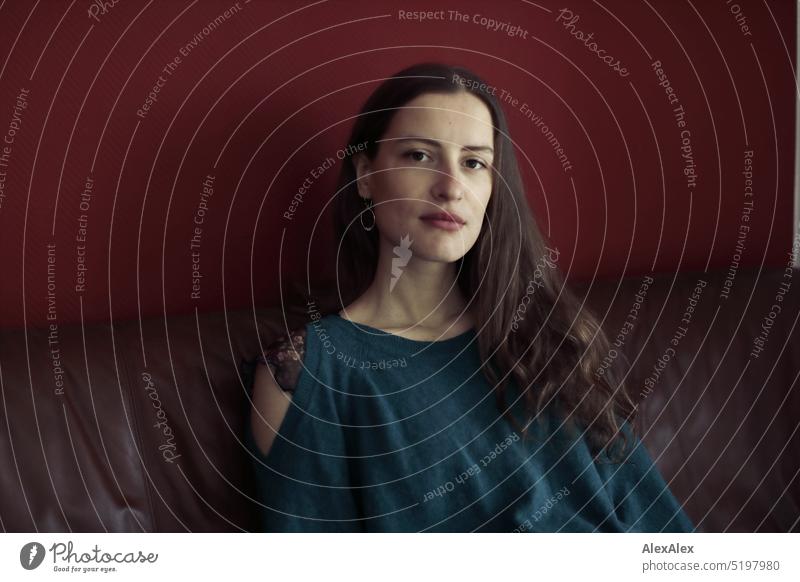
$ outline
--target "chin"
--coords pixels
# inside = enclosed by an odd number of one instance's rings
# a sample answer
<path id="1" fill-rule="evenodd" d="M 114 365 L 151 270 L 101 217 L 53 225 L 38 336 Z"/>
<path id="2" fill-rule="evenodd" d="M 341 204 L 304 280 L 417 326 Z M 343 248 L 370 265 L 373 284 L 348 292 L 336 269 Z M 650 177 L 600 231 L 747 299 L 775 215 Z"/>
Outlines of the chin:
<path id="1" fill-rule="evenodd" d="M 446 263 L 455 263 L 464 256 L 465 256 L 469 249 L 463 249 L 460 247 L 457 249 L 447 249 L 440 246 L 434 248 L 416 249 L 412 248 L 416 257 L 425 260 Z"/>

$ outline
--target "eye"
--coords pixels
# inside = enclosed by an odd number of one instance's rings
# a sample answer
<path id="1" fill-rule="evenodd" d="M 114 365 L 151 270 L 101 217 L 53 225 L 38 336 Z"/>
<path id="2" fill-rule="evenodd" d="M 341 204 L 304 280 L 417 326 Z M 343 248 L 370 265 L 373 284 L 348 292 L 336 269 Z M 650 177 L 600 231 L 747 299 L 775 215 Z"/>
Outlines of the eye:
<path id="1" fill-rule="evenodd" d="M 470 167 L 470 169 L 476 169 L 483 168 L 485 169 L 489 166 L 482 160 L 478 158 L 471 158 L 467 160 L 466 159 L 466 163 L 475 162 L 477 162 L 478 166 L 474 167 Z"/>
<path id="2" fill-rule="evenodd" d="M 425 160 L 420 158 L 416 156 L 429 156 L 426 152 L 419 150 L 412 150 L 405 153 L 405 157 L 413 160 L 414 161 L 421 162 Z"/>

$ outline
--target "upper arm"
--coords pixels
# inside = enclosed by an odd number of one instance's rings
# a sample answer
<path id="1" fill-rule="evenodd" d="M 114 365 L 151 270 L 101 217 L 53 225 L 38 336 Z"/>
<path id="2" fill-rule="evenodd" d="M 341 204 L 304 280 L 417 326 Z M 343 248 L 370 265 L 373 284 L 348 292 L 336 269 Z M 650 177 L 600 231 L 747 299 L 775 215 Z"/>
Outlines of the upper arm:
<path id="1" fill-rule="evenodd" d="M 263 358 L 259 358 L 254 377 L 251 416 L 252 431 L 255 442 L 263 455 L 268 454 L 291 404 L 292 395 L 300 372 L 305 351 L 305 327 L 281 336 L 267 347 Z"/>
<path id="2" fill-rule="evenodd" d="M 251 413 L 251 424 L 254 439 L 262 454 L 266 456 L 269 452 L 282 422 L 291 403 L 291 393 L 280 388 L 266 364 L 261 363 L 257 367 L 254 378 L 253 387 L 253 395 Z"/>
<path id="3" fill-rule="evenodd" d="M 254 461 L 253 470 L 258 497 L 262 502 L 259 511 L 261 531 L 280 532 L 364 531 L 358 492 L 350 487 L 351 479 L 345 433 L 338 419 L 340 410 L 334 391 L 321 389 L 321 382 L 310 373 L 306 376 L 299 373 L 305 369 L 303 330 L 285 335 L 268 347 L 258 359 L 261 364 L 250 368 L 252 391 L 251 425 L 248 439 Z M 269 460 L 261 459 L 252 446 L 267 455 L 273 447 Z"/>

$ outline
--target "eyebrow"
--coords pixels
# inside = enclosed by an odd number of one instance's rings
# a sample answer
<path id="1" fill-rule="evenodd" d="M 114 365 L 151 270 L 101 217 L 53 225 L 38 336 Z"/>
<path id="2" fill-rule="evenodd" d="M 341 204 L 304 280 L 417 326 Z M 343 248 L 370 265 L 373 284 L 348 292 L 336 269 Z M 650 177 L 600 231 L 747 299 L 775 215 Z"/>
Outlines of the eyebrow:
<path id="1" fill-rule="evenodd" d="M 378 141 L 416 141 L 426 143 L 435 147 L 441 147 L 441 143 L 440 141 L 428 138 L 411 136 L 400 136 L 402 137 L 384 139 Z M 472 146 L 463 146 L 462 149 L 475 152 L 482 151 L 493 155 L 494 151 L 490 146 L 484 145 L 474 145 Z"/>

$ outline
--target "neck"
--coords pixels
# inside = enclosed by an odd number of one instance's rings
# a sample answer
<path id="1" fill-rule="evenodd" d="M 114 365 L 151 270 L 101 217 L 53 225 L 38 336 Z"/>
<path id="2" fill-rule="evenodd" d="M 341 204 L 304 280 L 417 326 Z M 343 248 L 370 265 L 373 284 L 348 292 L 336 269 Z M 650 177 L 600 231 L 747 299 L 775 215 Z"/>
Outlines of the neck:
<path id="1" fill-rule="evenodd" d="M 374 279 L 367 291 L 357 300 L 359 311 L 368 319 L 382 324 L 386 328 L 418 325 L 427 328 L 439 328 L 467 315 L 466 308 L 467 303 L 457 283 L 457 263 L 433 261 L 411 256 L 407 261 L 401 260 L 396 256 L 391 245 L 383 243 Z"/>

